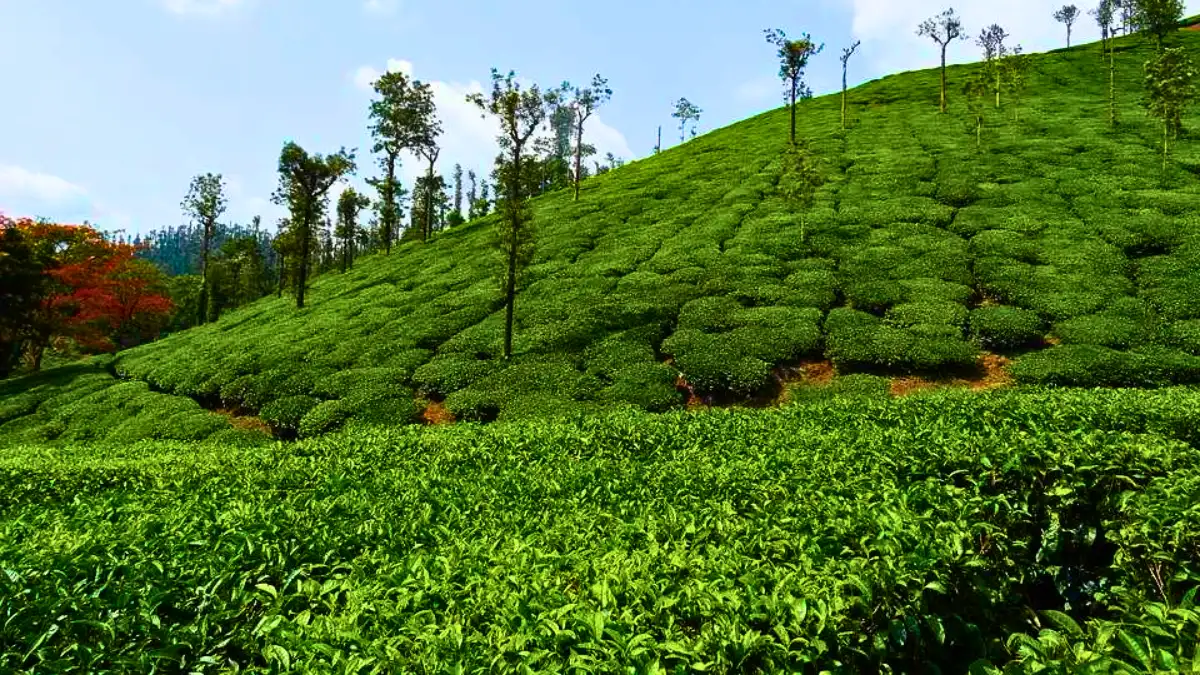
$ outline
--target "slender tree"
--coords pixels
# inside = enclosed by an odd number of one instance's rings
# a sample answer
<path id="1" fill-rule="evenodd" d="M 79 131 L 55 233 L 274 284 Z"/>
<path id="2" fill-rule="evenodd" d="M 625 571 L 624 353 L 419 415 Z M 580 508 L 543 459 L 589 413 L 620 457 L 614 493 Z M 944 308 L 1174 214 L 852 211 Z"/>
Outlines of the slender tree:
<path id="1" fill-rule="evenodd" d="M 860 45 L 861 41 L 856 40 L 851 46 L 842 50 L 842 54 L 840 58 L 843 70 L 842 77 L 841 116 L 841 122 L 843 131 L 847 128 L 847 114 L 848 110 L 847 95 L 847 76 L 848 62 L 850 58 Z"/>
<path id="2" fill-rule="evenodd" d="M 530 158 L 526 150 L 527 145 L 547 116 L 552 101 L 534 85 L 524 88 L 516 81 L 514 71 L 502 76 L 494 67 L 491 72 L 492 90 L 487 98 L 479 93 L 468 95 L 467 100 L 477 106 L 485 118 L 489 114 L 499 121 L 501 129 L 499 140 L 501 153 L 497 158 L 498 189 L 502 216 L 498 225 L 498 242 L 505 261 L 503 284 L 506 311 L 503 354 L 505 359 L 511 359 L 512 348 L 514 305 L 519 273 L 533 256 L 534 240 L 532 217 L 525 203 L 525 173 Z"/>
<path id="3" fill-rule="evenodd" d="M 1132 5 L 1131 22 L 1136 29 L 1154 38 L 1157 49 L 1160 53 L 1164 49 L 1166 37 L 1176 30 L 1183 17 L 1184 9 L 1184 0 L 1125 0 Z"/>
<path id="4" fill-rule="evenodd" d="M 1021 100 L 1027 84 L 1029 72 L 1031 68 L 1031 61 L 1028 55 L 1024 53 L 1021 46 L 1017 45 L 1008 56 L 1003 59 L 1001 66 L 1006 89 L 1010 92 L 1013 98 L 1013 107 L 1014 121 L 1019 121 L 1019 111 Z"/>
<path id="5" fill-rule="evenodd" d="M 662 128 L 660 124 L 657 129 L 657 139 L 656 144 L 654 148 L 654 154 L 658 154 L 661 150 L 661 146 L 662 142 L 661 140 L 662 134 Z"/>
<path id="6" fill-rule="evenodd" d="M 703 111 L 685 98 L 680 98 L 675 105 L 675 111 L 671 116 L 680 120 L 680 125 L 681 143 L 686 140 L 686 129 L 689 122 L 697 123 Z M 692 132 L 693 138 L 695 135 L 694 126 Z"/>
<path id="7" fill-rule="evenodd" d="M 398 232 L 404 192 L 397 178 L 401 152 L 415 148 L 429 140 L 428 125 L 433 112 L 432 92 L 429 86 L 413 81 L 403 72 L 388 72 L 379 77 L 373 85 L 377 98 L 371 102 L 369 112 L 373 141 L 372 152 L 379 154 L 379 162 L 384 175 L 367 181 L 378 191 L 377 203 L 380 241 L 388 254 Z"/>
<path id="8" fill-rule="evenodd" d="M 279 184 L 273 195 L 273 202 L 289 209 L 295 249 L 297 308 L 303 308 L 307 281 L 311 262 L 312 244 L 316 228 L 319 224 L 326 207 L 328 192 L 335 183 L 355 170 L 354 152 L 343 149 L 331 155 L 310 154 L 294 142 L 289 141 L 283 146 L 278 163 Z"/>
<path id="9" fill-rule="evenodd" d="M 946 52 L 949 44 L 954 40 L 967 38 L 960 19 L 955 13 L 954 9 L 950 8 L 935 17 L 922 22 L 917 31 L 918 36 L 927 36 L 940 46 L 941 58 L 941 88 L 940 111 L 944 114 L 947 110 Z"/>
<path id="10" fill-rule="evenodd" d="M 453 176 L 454 191 L 453 202 L 453 212 L 458 214 L 460 220 L 462 217 L 463 186 L 463 173 L 461 165 L 456 163 L 454 167 Z"/>
<path id="11" fill-rule="evenodd" d="M 369 206 L 369 199 L 352 188 L 346 188 L 339 197 L 336 209 L 338 220 L 335 232 L 336 237 L 341 243 L 341 269 L 344 273 L 353 263 L 355 242 L 358 235 L 359 228 L 358 223 L 359 212 Z"/>
<path id="12" fill-rule="evenodd" d="M 583 140 L 584 125 L 597 109 L 611 98 L 612 90 L 608 86 L 607 80 L 597 73 L 588 87 L 582 88 L 576 87 L 573 91 L 573 97 L 570 102 L 570 108 L 573 114 L 574 130 L 573 152 L 574 156 L 574 170 L 573 174 L 574 200 L 578 201 L 580 194 L 580 184 L 582 177 L 582 164 L 585 148 Z"/>
<path id="13" fill-rule="evenodd" d="M 995 98 L 995 106 L 999 109 L 1003 75 L 1002 62 L 1007 55 L 1007 49 L 1003 41 L 1009 36 L 999 24 L 993 24 L 982 30 L 976 42 L 983 50 L 984 56 L 984 71 L 992 85 Z"/>
<path id="14" fill-rule="evenodd" d="M 1169 141 L 1177 136 L 1182 127 L 1182 116 L 1185 110 L 1197 97 L 1197 83 L 1200 79 L 1200 74 L 1184 47 L 1165 48 L 1145 64 L 1146 105 L 1149 114 L 1163 121 L 1163 171 L 1167 169 L 1169 153 Z"/>
<path id="15" fill-rule="evenodd" d="M 805 99 L 811 97 L 811 90 L 803 80 L 804 72 L 810 57 L 821 52 L 824 46 L 815 44 L 807 33 L 797 40 L 789 40 L 781 29 L 766 29 L 764 33 L 768 42 L 777 48 L 777 55 L 780 65 L 779 75 L 785 86 L 785 95 L 789 105 L 790 115 L 790 130 L 789 141 L 794 144 L 796 140 L 796 107 L 797 99 Z"/>
<path id="16" fill-rule="evenodd" d="M 1072 27 L 1079 15 L 1079 9 L 1074 5 L 1064 5 L 1052 14 L 1055 20 L 1065 25 L 1067 33 L 1067 47 L 1070 47 Z"/>
<path id="17" fill-rule="evenodd" d="M 468 214 L 468 219 L 472 220 L 477 216 L 476 211 L 476 202 L 478 197 L 477 182 L 476 174 L 474 170 L 468 170 L 467 174 L 468 180 L 467 198 Z"/>
<path id="18" fill-rule="evenodd" d="M 210 293 L 209 260 L 212 241 L 218 227 L 218 219 L 225 211 L 227 202 L 224 192 L 223 178 L 220 174 L 207 173 L 193 178 L 187 194 L 181 204 L 182 209 L 202 230 L 200 273 L 202 281 L 200 296 L 198 323 L 203 325 L 207 321 L 208 298 Z"/>
<path id="19" fill-rule="evenodd" d="M 815 203 L 816 191 L 826 182 L 818 169 L 816 159 L 810 151 L 802 144 L 789 144 L 782 156 L 783 169 L 779 184 L 782 196 L 798 210 L 800 221 L 800 242 L 804 243 L 806 232 L 806 214 Z"/>
<path id="20" fill-rule="evenodd" d="M 971 116 L 976 137 L 976 144 L 977 150 L 981 148 L 982 129 L 985 121 L 985 109 L 984 98 L 991 93 L 993 80 L 991 74 L 986 67 L 980 67 L 964 82 L 963 91 Z"/>
<path id="21" fill-rule="evenodd" d="M 1101 43 L 1101 59 L 1103 60 L 1110 46 L 1109 44 L 1114 34 L 1113 28 L 1114 14 L 1115 9 L 1114 0 L 1101 0 L 1096 8 L 1089 10 L 1089 14 L 1094 18 L 1101 31 L 1102 42 Z"/>

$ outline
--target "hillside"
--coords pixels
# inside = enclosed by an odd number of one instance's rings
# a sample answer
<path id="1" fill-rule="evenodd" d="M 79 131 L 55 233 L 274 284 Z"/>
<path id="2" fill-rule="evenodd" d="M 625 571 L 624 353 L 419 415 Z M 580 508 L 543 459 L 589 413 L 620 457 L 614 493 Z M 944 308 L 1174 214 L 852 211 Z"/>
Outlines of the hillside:
<path id="1" fill-rule="evenodd" d="M 820 157 L 826 178 L 801 240 L 798 216 L 777 193 L 779 154 L 786 141 L 787 111 L 764 113 L 587 181 L 577 204 L 566 190 L 534 200 L 538 250 L 517 297 L 515 359 L 500 361 L 502 315 L 489 217 L 446 231 L 431 241 L 364 258 L 350 272 L 318 278 L 303 311 L 286 298 L 261 300 L 218 321 L 118 355 L 114 372 L 160 391 L 193 397 L 207 407 L 258 413 L 282 433 L 321 434 L 352 418 L 393 423 L 417 420 L 426 400 L 441 401 L 457 419 L 509 418 L 622 403 L 659 411 L 685 403 L 677 375 L 698 395 L 734 400 L 770 391 L 777 367 L 828 359 L 842 372 L 965 374 L 968 378 L 985 350 L 1016 358 L 1010 370 L 1020 383 L 1152 385 L 1200 380 L 1200 146 L 1194 135 L 1200 116 L 1191 111 L 1165 180 L 1160 171 L 1158 128 L 1140 106 L 1142 64 L 1150 50 L 1141 38 L 1118 39 L 1119 130 L 1107 130 L 1107 77 L 1096 43 L 1034 56 L 1028 89 L 1018 108 L 1009 96 L 1000 111 L 989 110 L 979 151 L 959 86 L 974 64 L 950 68 L 951 113 L 937 115 L 937 70 L 896 74 L 851 90 L 852 129 L 840 132 L 837 95 L 802 103 L 798 133 Z M 1179 39 L 1200 52 L 1200 35 L 1181 30 Z"/>

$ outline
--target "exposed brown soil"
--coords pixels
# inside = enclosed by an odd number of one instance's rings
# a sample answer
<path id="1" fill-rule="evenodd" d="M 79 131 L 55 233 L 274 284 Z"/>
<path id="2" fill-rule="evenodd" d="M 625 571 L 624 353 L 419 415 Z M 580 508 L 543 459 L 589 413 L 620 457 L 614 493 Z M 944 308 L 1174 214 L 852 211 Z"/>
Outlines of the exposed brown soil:
<path id="1" fill-rule="evenodd" d="M 1012 359 L 992 353 L 984 353 L 979 360 L 979 372 L 977 376 L 965 377 L 931 378 L 915 376 L 892 377 L 890 391 L 893 396 L 903 396 L 918 391 L 941 387 L 957 387 L 968 388 L 974 391 L 981 391 L 1010 385 L 1013 381 L 1008 369 Z"/>
<path id="2" fill-rule="evenodd" d="M 241 410 L 226 408 L 217 408 L 214 412 L 223 416 L 229 419 L 231 426 L 239 430 L 258 431 L 270 435 L 274 435 L 270 426 L 260 418 L 256 416 L 243 414 Z"/>
<path id="3" fill-rule="evenodd" d="M 455 418 L 452 412 L 447 409 L 442 401 L 430 401 L 422 413 L 422 419 L 424 423 L 431 425 L 436 425 L 449 424 L 455 422 Z"/>
<path id="4" fill-rule="evenodd" d="M 831 361 L 822 359 L 811 359 L 802 361 L 793 366 L 776 369 L 773 375 L 779 383 L 779 393 L 773 403 L 777 405 L 786 404 L 790 399 L 791 385 L 798 384 L 821 386 L 829 384 L 836 377 L 836 371 Z"/>
<path id="5" fill-rule="evenodd" d="M 1199 23 L 1183 27 L 1182 30 L 1185 30 L 1200 31 L 1200 23 Z"/>
<path id="6" fill-rule="evenodd" d="M 696 394 L 693 388 L 681 374 L 676 376 L 675 386 L 677 390 L 685 394 L 686 398 L 686 409 L 692 410 L 709 407 L 709 405 L 703 398 Z"/>

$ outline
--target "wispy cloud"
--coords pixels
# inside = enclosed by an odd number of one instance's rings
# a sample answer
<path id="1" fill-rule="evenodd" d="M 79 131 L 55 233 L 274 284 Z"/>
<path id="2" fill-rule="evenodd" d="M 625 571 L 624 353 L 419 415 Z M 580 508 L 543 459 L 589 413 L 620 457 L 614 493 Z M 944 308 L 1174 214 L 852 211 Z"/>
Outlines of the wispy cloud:
<path id="1" fill-rule="evenodd" d="M 182 15 L 217 15 L 245 4 L 245 0 L 162 0 L 162 5 L 170 12 Z"/>

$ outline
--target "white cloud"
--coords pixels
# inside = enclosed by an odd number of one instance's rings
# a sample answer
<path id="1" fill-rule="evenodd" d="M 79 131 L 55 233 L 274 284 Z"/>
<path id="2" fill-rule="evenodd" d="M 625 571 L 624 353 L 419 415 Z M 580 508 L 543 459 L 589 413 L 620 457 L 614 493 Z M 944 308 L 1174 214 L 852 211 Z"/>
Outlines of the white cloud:
<path id="1" fill-rule="evenodd" d="M 365 91 L 371 91 L 374 83 L 383 73 L 369 65 L 365 65 L 358 68 L 352 75 L 352 80 L 357 87 Z M 413 68 L 411 62 L 405 60 L 393 59 L 388 59 L 385 68 L 385 72 L 401 72 L 408 76 L 412 76 Z"/>
<path id="2" fill-rule="evenodd" d="M 499 123 L 489 116 L 482 116 L 480 109 L 465 99 L 468 94 L 485 92 L 483 85 L 478 81 L 463 82 L 429 81 L 443 132 L 439 140 L 441 151 L 435 170 L 450 179 L 454 164 L 462 164 L 465 179 L 468 170 L 474 170 L 481 180 L 488 179 L 499 147 L 496 139 L 500 131 Z M 603 158 L 608 151 L 625 160 L 634 158 L 625 136 L 618 130 L 604 123 L 601 114 L 595 113 L 585 125 L 584 141 L 597 147 L 598 158 Z M 427 166 L 418 158 L 406 154 L 403 158 L 400 175 L 406 187 L 411 187 L 418 175 L 423 175 Z M 367 92 L 380 72 L 370 66 L 362 66 L 352 75 L 355 85 Z M 388 59 L 387 70 L 399 70 L 411 76 L 414 68 L 410 62 L 396 59 Z M 361 175 L 368 175 L 374 171 L 373 160 L 362 157 L 359 162 Z M 528 86 L 528 82 L 518 78 L 523 86 Z"/>
<path id="3" fill-rule="evenodd" d="M 162 0 L 163 6 L 172 13 L 183 15 L 216 15 L 243 4 L 244 0 Z"/>
<path id="4" fill-rule="evenodd" d="M 0 165 L 0 196 L 6 201 L 28 201 L 51 206 L 64 205 L 86 199 L 86 189 L 57 176 L 38 172 L 14 165 Z"/>
<path id="5" fill-rule="evenodd" d="M 379 14 L 393 14 L 398 8 L 399 4 L 399 0 L 367 0 L 364 4 L 364 10 L 370 13 Z"/>

